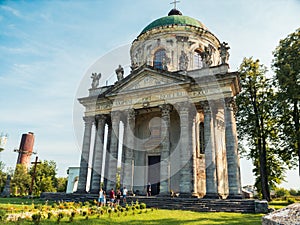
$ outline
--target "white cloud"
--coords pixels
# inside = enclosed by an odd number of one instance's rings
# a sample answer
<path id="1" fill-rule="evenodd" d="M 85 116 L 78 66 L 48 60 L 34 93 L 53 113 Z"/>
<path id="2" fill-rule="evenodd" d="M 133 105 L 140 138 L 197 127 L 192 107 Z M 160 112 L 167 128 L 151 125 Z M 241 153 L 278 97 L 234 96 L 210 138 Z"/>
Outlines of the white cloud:
<path id="1" fill-rule="evenodd" d="M 18 17 L 22 18 L 20 17 L 22 17 L 21 13 L 17 10 L 11 7 L 7 6 L 1 6 L 1 10 L 2 9 L 8 12 L 9 12 L 15 16 Z"/>

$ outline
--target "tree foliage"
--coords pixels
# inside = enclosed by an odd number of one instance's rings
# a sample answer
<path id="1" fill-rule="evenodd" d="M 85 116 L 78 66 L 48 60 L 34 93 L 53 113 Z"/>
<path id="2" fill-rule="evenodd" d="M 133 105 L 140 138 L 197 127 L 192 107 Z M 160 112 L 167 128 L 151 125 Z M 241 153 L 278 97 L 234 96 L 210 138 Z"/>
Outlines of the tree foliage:
<path id="1" fill-rule="evenodd" d="M 20 195 L 22 196 L 27 195 L 29 190 L 31 181 L 31 177 L 28 173 L 27 169 L 24 165 L 20 164 L 17 164 L 12 178 L 11 183 L 12 194 L 17 196 Z"/>
<path id="2" fill-rule="evenodd" d="M 56 164 L 54 161 L 50 161 L 44 160 L 46 161 L 42 162 L 36 166 L 35 181 L 33 187 L 33 194 L 38 196 L 43 192 L 56 192 L 57 180 L 56 176 L 56 172 L 57 168 L 56 169 Z M 32 177 L 34 173 L 34 166 L 32 166 L 29 173 Z"/>
<path id="3" fill-rule="evenodd" d="M 5 166 L 3 162 L 1 160 L 0 163 L 0 192 L 1 194 L 3 190 L 6 183 L 7 175 L 7 174 L 4 170 Z"/>
<path id="4" fill-rule="evenodd" d="M 240 94 L 236 99 L 239 109 L 237 113 L 237 119 L 239 138 L 241 141 L 247 143 L 249 151 L 243 151 L 246 156 L 253 161 L 254 167 L 254 173 L 256 177 L 256 181 L 255 185 L 259 193 L 261 193 L 263 198 L 269 201 L 270 199 L 270 188 L 274 188 L 278 184 L 284 179 L 284 173 L 286 169 L 286 164 L 277 148 L 278 134 L 276 127 L 277 122 L 274 108 L 275 96 L 271 81 L 266 76 L 267 68 L 260 64 L 258 60 L 254 60 L 251 58 L 245 58 L 240 67 L 240 73 L 242 90 Z"/>
<path id="5" fill-rule="evenodd" d="M 300 119 L 299 115 L 300 101 L 300 28 L 293 33 L 287 36 L 285 39 L 281 40 L 278 46 L 274 52 L 274 59 L 272 65 L 275 72 L 275 80 L 277 87 L 278 85 L 277 107 L 279 122 L 279 126 L 281 143 L 281 150 L 286 153 L 285 157 L 291 162 L 291 166 L 295 165 L 297 154 L 299 158 L 299 174 L 300 172 Z"/>
<path id="6" fill-rule="evenodd" d="M 57 177 L 57 181 L 56 188 L 55 186 L 57 192 L 66 192 L 67 186 L 67 184 L 68 178 L 59 177 L 58 179 Z"/>

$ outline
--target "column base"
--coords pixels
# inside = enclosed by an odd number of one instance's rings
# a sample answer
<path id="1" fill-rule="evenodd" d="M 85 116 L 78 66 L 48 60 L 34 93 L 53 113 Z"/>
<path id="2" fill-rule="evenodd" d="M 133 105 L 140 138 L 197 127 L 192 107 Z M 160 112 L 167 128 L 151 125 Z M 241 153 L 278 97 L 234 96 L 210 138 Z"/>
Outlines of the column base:
<path id="1" fill-rule="evenodd" d="M 93 194 L 99 194 L 99 191 L 101 190 L 90 190 L 90 192 L 88 193 Z"/>
<path id="2" fill-rule="evenodd" d="M 220 199 L 220 196 L 218 194 L 212 193 L 208 193 L 202 198 L 205 199 Z"/>
<path id="3" fill-rule="evenodd" d="M 77 194 L 85 194 L 89 193 L 85 190 L 78 190 L 73 193 Z"/>
<path id="4" fill-rule="evenodd" d="M 225 199 L 243 199 L 243 195 L 241 194 L 229 194 L 227 198 Z"/>
<path id="5" fill-rule="evenodd" d="M 175 196 L 172 197 L 185 198 L 197 198 L 198 196 L 196 194 L 192 193 L 176 193 Z"/>

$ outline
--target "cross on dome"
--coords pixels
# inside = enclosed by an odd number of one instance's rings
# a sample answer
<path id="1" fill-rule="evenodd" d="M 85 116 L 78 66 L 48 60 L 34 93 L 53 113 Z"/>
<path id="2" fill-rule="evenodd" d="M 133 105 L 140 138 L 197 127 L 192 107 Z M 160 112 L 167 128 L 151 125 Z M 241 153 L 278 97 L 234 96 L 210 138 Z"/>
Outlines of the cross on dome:
<path id="1" fill-rule="evenodd" d="M 176 9 L 177 2 L 178 3 L 181 1 L 177 1 L 175 0 L 171 3 L 169 4 L 174 4 L 174 9 Z"/>

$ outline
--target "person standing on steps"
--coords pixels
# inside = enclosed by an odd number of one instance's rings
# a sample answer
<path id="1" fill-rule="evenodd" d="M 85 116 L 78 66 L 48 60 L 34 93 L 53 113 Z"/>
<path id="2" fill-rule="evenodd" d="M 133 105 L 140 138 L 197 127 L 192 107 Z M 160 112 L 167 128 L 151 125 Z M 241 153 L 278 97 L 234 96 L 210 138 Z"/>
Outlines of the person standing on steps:
<path id="1" fill-rule="evenodd" d="M 151 184 L 152 183 L 148 182 L 147 187 L 147 196 L 151 196 Z"/>
<path id="2" fill-rule="evenodd" d="M 126 199 L 128 191 L 124 185 L 123 192 L 123 203 L 126 203 Z"/>

